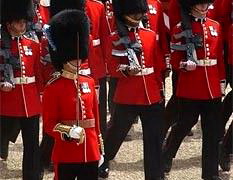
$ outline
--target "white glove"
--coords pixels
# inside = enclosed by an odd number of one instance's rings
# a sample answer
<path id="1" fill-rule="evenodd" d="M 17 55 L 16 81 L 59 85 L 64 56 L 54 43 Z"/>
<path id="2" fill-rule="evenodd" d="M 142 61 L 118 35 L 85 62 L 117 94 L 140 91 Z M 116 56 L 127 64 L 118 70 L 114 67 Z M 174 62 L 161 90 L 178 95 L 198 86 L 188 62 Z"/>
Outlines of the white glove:
<path id="1" fill-rule="evenodd" d="M 226 82 L 226 80 L 221 80 L 220 83 L 220 85 L 222 96 L 225 96 Z"/>
<path id="2" fill-rule="evenodd" d="M 83 128 L 82 128 L 79 126 L 74 126 L 70 129 L 69 133 L 69 136 L 72 138 L 76 139 L 80 139 L 81 137 L 82 131 L 83 133 Z"/>
<path id="3" fill-rule="evenodd" d="M 187 71 L 191 71 L 195 70 L 197 65 L 196 64 L 196 63 L 190 60 L 189 60 L 185 62 L 181 62 L 180 65 L 180 67 L 186 69 Z"/>
<path id="4" fill-rule="evenodd" d="M 0 85 L 0 89 L 3 91 L 7 92 L 11 91 L 14 87 L 11 83 L 7 82 L 1 82 Z"/>
<path id="5" fill-rule="evenodd" d="M 100 167 L 104 162 L 104 156 L 102 155 L 101 154 L 100 159 L 98 163 L 98 167 Z"/>

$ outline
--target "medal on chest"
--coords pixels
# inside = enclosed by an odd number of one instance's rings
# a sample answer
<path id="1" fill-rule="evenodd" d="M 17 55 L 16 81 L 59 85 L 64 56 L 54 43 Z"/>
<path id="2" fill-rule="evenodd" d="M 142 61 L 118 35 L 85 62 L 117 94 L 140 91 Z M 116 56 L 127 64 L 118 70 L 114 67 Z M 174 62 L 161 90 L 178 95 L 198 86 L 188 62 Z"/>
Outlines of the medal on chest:
<path id="1" fill-rule="evenodd" d="M 152 5 L 148 5 L 149 9 L 149 13 L 152 14 L 156 14 L 157 12 L 156 8 Z"/>
<path id="2" fill-rule="evenodd" d="M 81 91 L 84 93 L 91 93 L 91 88 L 90 90 L 89 86 L 87 82 L 84 82 L 80 84 L 81 88 Z"/>
<path id="3" fill-rule="evenodd" d="M 27 46 L 23 46 L 24 52 L 25 55 L 28 56 L 32 56 L 33 55 L 32 50 L 33 49 Z"/>
<path id="4" fill-rule="evenodd" d="M 217 37 L 218 35 L 217 31 L 213 26 L 209 26 L 210 31 L 211 35 L 212 36 Z"/>

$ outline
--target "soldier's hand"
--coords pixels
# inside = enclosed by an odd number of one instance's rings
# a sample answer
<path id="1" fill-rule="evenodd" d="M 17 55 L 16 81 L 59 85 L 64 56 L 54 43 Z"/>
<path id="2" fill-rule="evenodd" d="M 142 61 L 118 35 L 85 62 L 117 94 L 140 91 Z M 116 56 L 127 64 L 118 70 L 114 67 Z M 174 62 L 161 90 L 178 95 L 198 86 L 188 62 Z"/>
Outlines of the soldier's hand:
<path id="1" fill-rule="evenodd" d="M 181 62 L 180 64 L 180 67 L 183 68 L 188 71 L 191 71 L 195 70 L 197 65 L 196 64 L 196 63 L 190 60 L 189 60 L 185 62 Z"/>
<path id="2" fill-rule="evenodd" d="M 7 82 L 1 82 L 0 85 L 0 90 L 5 92 L 9 92 L 13 89 L 13 85 L 11 83 Z"/>
<path id="3" fill-rule="evenodd" d="M 69 134 L 69 136 L 74 139 L 80 139 L 83 134 L 83 128 L 82 128 L 78 126 L 74 126 L 70 129 Z"/>

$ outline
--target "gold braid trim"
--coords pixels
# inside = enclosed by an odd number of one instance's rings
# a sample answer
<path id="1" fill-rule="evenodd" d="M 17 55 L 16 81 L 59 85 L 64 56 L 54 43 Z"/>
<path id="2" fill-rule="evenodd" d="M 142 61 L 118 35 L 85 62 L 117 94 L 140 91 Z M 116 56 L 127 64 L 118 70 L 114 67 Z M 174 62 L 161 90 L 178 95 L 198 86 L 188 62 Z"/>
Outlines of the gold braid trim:
<path id="1" fill-rule="evenodd" d="M 101 153 L 102 155 L 106 154 L 104 152 L 104 142 L 101 134 L 99 134 L 98 138 L 99 136 L 99 142 L 100 144 L 99 143 Z"/>

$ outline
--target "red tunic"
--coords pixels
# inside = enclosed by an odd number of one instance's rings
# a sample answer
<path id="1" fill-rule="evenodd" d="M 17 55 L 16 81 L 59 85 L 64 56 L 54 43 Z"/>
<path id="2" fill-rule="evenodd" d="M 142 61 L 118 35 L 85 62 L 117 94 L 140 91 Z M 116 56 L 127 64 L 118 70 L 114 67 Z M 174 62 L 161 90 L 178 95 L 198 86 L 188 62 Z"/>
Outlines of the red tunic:
<path id="1" fill-rule="evenodd" d="M 232 54 L 233 50 L 233 25 L 231 25 L 228 35 L 228 53 L 229 51 L 228 55 L 229 55 L 228 59 L 228 63 L 233 66 L 233 52 Z"/>
<path id="2" fill-rule="evenodd" d="M 41 86 L 40 82 L 42 81 L 41 73 L 40 52 L 40 45 L 36 36 L 32 31 L 33 38 L 29 37 L 29 35 L 24 35 L 11 41 L 11 51 L 14 56 L 20 56 L 20 70 L 14 70 L 14 78 L 27 77 L 31 78 L 35 77 L 35 82 L 27 84 L 16 84 L 12 91 L 6 92 L 0 91 L 0 115 L 16 117 L 29 117 L 40 114 L 41 110 L 41 106 L 40 102 L 39 91 L 41 90 Z M 1 59 L 1 63 L 3 63 L 3 59 Z"/>
<path id="3" fill-rule="evenodd" d="M 98 161 L 100 157 L 99 145 L 99 141 L 98 136 L 100 133 L 99 126 L 98 107 L 94 85 L 94 80 L 89 77 L 80 75 L 79 78 L 80 87 L 84 83 L 89 86 L 90 92 L 86 93 L 80 88 L 80 90 L 81 96 L 79 96 L 80 108 L 80 121 L 86 121 L 92 119 L 95 123 L 95 127 L 85 128 L 86 138 L 84 143 L 79 145 L 74 141 L 67 141 L 62 139 L 60 132 L 54 132 L 53 130 L 56 124 L 66 121 L 76 120 L 77 89 L 75 85 L 74 80 L 63 77 L 62 76 L 54 80 L 49 82 L 45 89 L 42 102 L 43 102 L 43 118 L 44 128 L 47 133 L 55 138 L 55 144 L 53 150 L 52 156 L 52 160 L 56 163 L 81 163 L 85 162 Z"/>
<path id="4" fill-rule="evenodd" d="M 192 99 L 211 99 L 221 97 L 220 86 L 220 80 L 225 80 L 225 74 L 223 58 L 223 52 L 221 31 L 220 26 L 217 22 L 207 18 L 205 22 L 202 23 L 193 21 L 192 24 L 193 33 L 201 36 L 204 40 L 203 44 L 204 44 L 202 48 L 196 48 L 198 62 L 200 63 L 199 59 L 200 60 L 207 62 L 206 60 L 211 60 L 215 61 L 215 65 L 207 66 L 209 65 L 197 66 L 196 70 L 184 72 L 185 71 L 180 71 L 179 65 L 182 60 L 186 59 L 186 52 L 182 51 L 173 51 L 171 55 L 171 64 L 175 70 L 179 71 L 179 78 L 177 84 L 177 89 L 176 96 L 180 97 Z M 172 35 L 172 43 L 180 44 L 180 43 L 184 44 L 184 38 L 179 39 L 175 39 L 174 35 L 179 33 L 182 31 L 179 23 L 173 30 Z"/>
<path id="5" fill-rule="evenodd" d="M 91 23 L 91 31 L 93 47 L 94 58 L 89 59 L 89 65 L 91 69 L 91 76 L 96 80 L 97 80 L 106 76 L 106 72 L 105 53 L 105 44 L 106 36 L 108 36 L 109 32 L 109 30 L 107 24 L 105 13 L 105 9 L 104 5 L 100 2 L 96 0 L 87 0 L 86 3 L 86 11 Z"/>
<path id="6" fill-rule="evenodd" d="M 161 55 L 158 51 L 156 44 L 156 35 L 153 31 L 143 28 L 139 28 L 138 32 L 139 38 L 138 38 L 141 42 L 143 53 L 138 59 L 143 69 L 149 70 L 153 69 L 153 71 L 147 75 L 131 76 L 126 76 L 120 71 L 118 71 L 119 65 L 124 65 L 128 64 L 128 59 L 124 52 L 125 48 L 121 45 L 115 47 L 112 42 L 119 40 L 119 36 L 118 36 L 117 32 L 111 35 L 111 41 L 109 41 L 107 52 L 107 58 L 108 66 L 110 74 L 114 77 L 118 77 L 119 78 L 116 89 L 114 100 L 117 103 L 123 104 L 138 105 L 148 105 L 154 103 L 159 102 L 161 98 L 160 96 L 161 80 L 161 71 L 165 69 L 165 65 L 160 56 Z M 133 38 L 135 32 L 130 32 L 128 37 Z"/>

